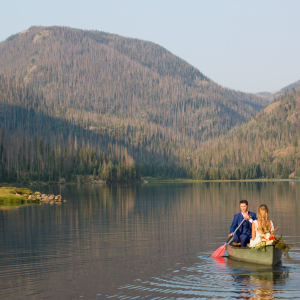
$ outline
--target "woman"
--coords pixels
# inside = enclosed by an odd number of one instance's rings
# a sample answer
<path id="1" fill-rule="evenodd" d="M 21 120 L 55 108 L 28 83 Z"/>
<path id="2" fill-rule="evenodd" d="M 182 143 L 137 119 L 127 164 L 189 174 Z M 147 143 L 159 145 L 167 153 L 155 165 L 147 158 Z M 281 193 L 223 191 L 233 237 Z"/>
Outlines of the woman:
<path id="1" fill-rule="evenodd" d="M 250 247 L 255 247 L 261 245 L 262 242 L 266 241 L 266 245 L 274 243 L 272 242 L 274 241 L 269 241 L 270 236 L 272 236 L 274 232 L 274 227 L 273 223 L 269 218 L 268 210 L 267 206 L 263 204 L 258 209 L 257 217 L 258 219 L 252 222 L 252 237 L 250 241 Z"/>

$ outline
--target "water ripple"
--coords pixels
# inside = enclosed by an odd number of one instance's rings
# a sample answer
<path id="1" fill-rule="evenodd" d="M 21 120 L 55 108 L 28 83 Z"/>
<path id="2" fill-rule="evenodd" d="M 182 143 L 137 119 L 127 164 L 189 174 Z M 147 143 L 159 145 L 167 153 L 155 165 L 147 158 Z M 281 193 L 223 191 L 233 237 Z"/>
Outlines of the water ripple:
<path id="1" fill-rule="evenodd" d="M 187 267 L 183 266 L 175 271 L 166 269 L 166 273 L 158 277 L 152 277 L 148 280 L 135 279 L 133 283 L 119 286 L 120 294 L 109 296 L 118 299 L 144 299 L 148 298 L 155 299 L 197 299 L 201 298 L 210 299 L 281 299 L 291 298 L 298 299 L 300 290 L 294 279 L 290 278 L 299 273 L 299 267 L 289 267 L 280 265 L 276 266 L 263 266 L 243 263 L 226 258 L 222 258 L 218 260 L 213 259 L 204 255 L 199 257 L 200 262 Z M 289 278 L 289 288 L 287 288 L 286 283 L 287 278 Z"/>

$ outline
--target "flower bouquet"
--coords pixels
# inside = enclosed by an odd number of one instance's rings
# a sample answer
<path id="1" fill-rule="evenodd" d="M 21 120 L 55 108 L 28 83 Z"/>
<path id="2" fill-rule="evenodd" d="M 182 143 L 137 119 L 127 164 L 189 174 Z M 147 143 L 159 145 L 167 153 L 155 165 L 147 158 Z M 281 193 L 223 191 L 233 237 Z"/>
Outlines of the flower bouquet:
<path id="1" fill-rule="evenodd" d="M 276 241 L 276 237 L 269 232 L 264 232 L 260 237 L 255 239 L 257 240 L 253 249 L 264 249 L 265 251 L 265 247 L 270 245 L 274 245 Z"/>
<path id="2" fill-rule="evenodd" d="M 261 243 L 264 243 L 266 245 L 271 245 L 275 244 L 276 239 L 274 235 L 271 235 L 269 232 L 264 234 L 261 237 Z"/>
<path id="3" fill-rule="evenodd" d="M 273 245 L 275 245 L 275 248 L 278 248 L 282 250 L 285 254 L 287 259 L 289 259 L 289 251 L 292 245 L 293 244 L 286 244 L 284 240 L 282 238 L 282 233 L 281 236 L 274 236 L 276 235 L 269 233 L 271 232 L 263 232 L 265 233 L 261 235 L 261 239 L 260 243 L 257 243 L 255 247 L 252 248 L 257 250 L 262 249 L 265 251 L 266 251 L 266 246 Z"/>

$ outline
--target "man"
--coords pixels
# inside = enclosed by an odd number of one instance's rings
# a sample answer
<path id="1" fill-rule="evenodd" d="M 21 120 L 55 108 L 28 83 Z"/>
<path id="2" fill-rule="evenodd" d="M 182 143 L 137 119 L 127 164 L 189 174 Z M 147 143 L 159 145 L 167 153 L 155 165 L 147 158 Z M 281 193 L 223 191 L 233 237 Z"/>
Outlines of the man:
<path id="1" fill-rule="evenodd" d="M 240 243 L 242 247 L 246 247 L 248 242 L 249 243 L 252 236 L 252 222 L 257 219 L 255 213 L 248 211 L 248 201 L 246 200 L 242 200 L 241 199 L 240 204 L 241 213 L 234 215 L 234 219 L 231 226 L 230 231 L 231 232 L 228 237 L 233 236 L 233 233 L 237 227 L 241 224 L 241 223 L 245 218 L 245 220 L 241 226 L 234 235 L 233 239 L 232 240 L 233 243 Z"/>

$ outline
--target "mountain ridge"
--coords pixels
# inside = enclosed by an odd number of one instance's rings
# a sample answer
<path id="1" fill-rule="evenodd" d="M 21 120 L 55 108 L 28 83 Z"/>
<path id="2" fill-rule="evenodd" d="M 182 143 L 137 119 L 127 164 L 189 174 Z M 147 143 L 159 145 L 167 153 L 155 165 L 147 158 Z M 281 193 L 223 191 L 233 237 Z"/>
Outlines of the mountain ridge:
<path id="1" fill-rule="evenodd" d="M 8 44 L 2 47 L 0 51 L 0 67 L 3 74 L 8 78 L 14 76 L 18 79 L 22 79 L 44 92 L 53 106 L 57 105 L 64 106 L 105 114 L 118 114 L 122 117 L 131 117 L 143 113 L 147 117 L 147 121 L 170 127 L 180 120 L 173 114 L 186 109 L 193 101 L 194 105 L 189 111 L 190 116 L 178 126 L 189 126 L 198 136 L 206 129 L 206 136 L 210 135 L 211 128 L 205 124 L 219 122 L 218 128 L 213 128 L 216 135 L 248 120 L 256 114 L 267 102 L 253 95 L 230 90 L 217 85 L 192 66 L 158 45 L 148 42 L 125 38 L 100 32 L 79 30 L 59 27 L 32 27 L 28 31 L 7 39 Z M 208 116 L 201 114 L 199 108 L 207 105 L 216 106 L 209 108 Z M 170 120 L 166 122 L 165 111 L 168 111 Z M 164 108 L 160 113 L 157 109 L 158 105 Z M 192 125 L 185 124 L 189 119 L 193 121 Z M 16 49 L 23 49 L 20 55 Z M 227 119 L 224 124 L 223 118 Z M 226 112 L 231 115 L 226 116 Z"/>
<path id="2" fill-rule="evenodd" d="M 273 92 L 260 92 L 255 94 L 268 100 L 271 101 L 275 98 L 282 94 L 283 94 L 287 91 L 292 91 L 293 89 L 297 90 L 300 86 L 300 80 L 298 80 L 288 85 L 283 88 L 280 89 Z"/>

